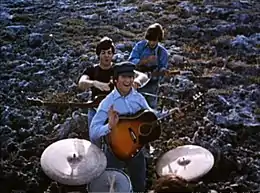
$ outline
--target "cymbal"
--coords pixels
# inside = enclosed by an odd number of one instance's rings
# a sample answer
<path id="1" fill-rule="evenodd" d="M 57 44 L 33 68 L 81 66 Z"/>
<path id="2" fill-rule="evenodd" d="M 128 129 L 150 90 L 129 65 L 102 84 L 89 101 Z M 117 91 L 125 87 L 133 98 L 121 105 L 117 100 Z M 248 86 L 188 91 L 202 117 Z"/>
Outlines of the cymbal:
<path id="1" fill-rule="evenodd" d="M 83 185 L 87 184 L 91 181 L 99 176 L 104 172 L 107 165 L 107 160 L 105 155 L 100 148 L 90 142 L 86 140 L 74 138 L 60 140 L 48 146 L 44 151 L 41 156 L 40 164 L 43 170 L 46 175 L 53 180 L 66 185 Z"/>
<path id="2" fill-rule="evenodd" d="M 161 157 L 159 158 L 157 163 L 156 164 L 156 171 L 159 176 L 161 176 L 169 174 L 174 174 L 188 181 L 192 181 L 197 179 L 201 177 L 210 171 L 214 164 L 214 158 L 211 152 L 204 148 L 196 145 L 183 145 L 185 146 L 180 146 L 167 152 Z"/>

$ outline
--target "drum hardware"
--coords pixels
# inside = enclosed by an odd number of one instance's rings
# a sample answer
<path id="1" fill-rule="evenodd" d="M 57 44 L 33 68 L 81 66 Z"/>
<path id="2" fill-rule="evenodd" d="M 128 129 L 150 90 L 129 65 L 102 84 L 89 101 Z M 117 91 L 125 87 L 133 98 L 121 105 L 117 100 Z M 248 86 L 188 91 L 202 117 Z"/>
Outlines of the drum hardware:
<path id="1" fill-rule="evenodd" d="M 132 187 L 131 181 L 128 175 L 124 172 L 120 170 L 113 168 L 106 168 L 106 170 L 97 178 L 91 181 L 87 186 L 87 190 L 89 193 L 104 192 L 111 192 L 109 193 L 116 192 L 122 192 L 127 193 L 125 192 L 131 193 L 133 192 Z"/>
<path id="2" fill-rule="evenodd" d="M 115 179 L 115 175 L 112 175 L 112 180 L 110 176 L 108 176 L 109 184 L 110 182 L 110 188 L 109 193 L 115 192 L 114 191 L 114 187 Z"/>

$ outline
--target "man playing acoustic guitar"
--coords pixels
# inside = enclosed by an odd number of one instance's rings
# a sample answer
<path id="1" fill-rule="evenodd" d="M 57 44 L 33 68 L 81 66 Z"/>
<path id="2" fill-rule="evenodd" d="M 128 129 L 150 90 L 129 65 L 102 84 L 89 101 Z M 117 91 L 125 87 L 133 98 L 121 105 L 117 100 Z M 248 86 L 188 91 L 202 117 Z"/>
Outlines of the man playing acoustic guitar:
<path id="1" fill-rule="evenodd" d="M 146 162 L 143 150 L 132 152 L 136 155 L 127 157 L 127 151 L 129 150 L 128 141 L 135 144 L 130 144 L 131 148 L 136 145 L 143 144 L 156 139 L 160 136 L 160 130 L 157 126 L 152 129 L 151 134 L 143 136 L 138 135 L 137 128 L 134 128 L 135 122 L 132 126 L 128 124 L 124 127 L 118 125 L 122 122 L 121 118 L 125 115 L 133 115 L 142 110 L 147 110 L 153 114 L 157 120 L 159 113 L 150 108 L 145 98 L 137 91 L 132 87 L 134 79 L 134 73 L 135 65 L 130 62 L 122 62 L 114 66 L 114 75 L 113 79 L 115 86 L 114 90 L 100 103 L 96 114 L 93 118 L 90 128 L 90 141 L 95 144 L 96 142 L 105 137 L 107 144 L 107 148 L 104 149 L 107 159 L 107 168 L 115 168 L 122 169 L 127 166 L 134 192 L 145 192 L 146 166 Z M 120 159 L 116 151 L 111 144 L 118 142 L 122 144 L 115 144 L 124 152 L 122 157 L 126 156 L 128 159 Z M 179 111 L 179 108 L 174 108 L 175 113 Z M 129 120 L 132 120 L 131 116 Z M 148 116 L 149 122 L 151 122 Z M 117 141 L 111 141 L 115 139 Z M 136 138 L 133 136 L 137 135 Z"/>
<path id="2" fill-rule="evenodd" d="M 111 78 L 113 75 L 112 60 L 113 56 L 115 53 L 115 47 L 113 42 L 112 39 L 108 38 L 109 37 L 105 37 L 100 40 L 96 47 L 96 54 L 99 58 L 99 64 L 91 66 L 90 66 L 84 70 L 83 74 L 80 78 L 78 84 L 79 88 L 84 91 L 90 88 L 92 92 L 92 100 L 97 96 L 102 96 L 100 95 L 106 96 L 113 88 L 113 84 L 111 84 Z M 148 77 L 143 73 L 136 71 L 135 72 L 136 77 L 133 84 L 134 88 L 138 88 L 144 82 L 148 80 Z M 90 128 L 91 121 L 96 112 L 97 111 L 93 108 L 88 109 L 88 125 Z"/>
<path id="3" fill-rule="evenodd" d="M 93 118 L 90 128 L 90 138 L 91 142 L 96 143 L 96 141 L 110 133 L 111 129 L 115 127 L 119 120 L 119 115 L 133 114 L 142 109 L 147 109 L 153 111 L 149 106 L 145 98 L 132 87 L 134 80 L 134 73 L 135 65 L 129 62 L 124 62 L 118 64 L 114 66 L 114 81 L 115 87 L 113 91 L 101 102 L 97 110 L 96 114 Z M 122 169 L 127 166 L 134 192 L 145 192 L 146 167 L 146 163 L 143 151 L 141 151 L 134 157 L 129 160 L 125 161 L 120 160 L 113 154 L 111 149 L 108 147 L 105 151 L 107 158 L 107 168 L 115 168 Z M 107 119 L 109 121 L 106 123 Z"/>

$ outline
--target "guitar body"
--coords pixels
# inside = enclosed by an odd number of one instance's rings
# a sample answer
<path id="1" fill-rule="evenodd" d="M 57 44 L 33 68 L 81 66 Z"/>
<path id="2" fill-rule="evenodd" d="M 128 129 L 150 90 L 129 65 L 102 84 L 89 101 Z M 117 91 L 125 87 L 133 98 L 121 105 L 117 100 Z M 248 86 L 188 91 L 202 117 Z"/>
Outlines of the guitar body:
<path id="1" fill-rule="evenodd" d="M 108 136 L 109 145 L 113 152 L 116 157 L 122 160 L 126 160 L 134 157 L 140 150 L 145 144 L 141 142 L 140 137 L 141 136 L 147 136 L 151 134 L 153 129 L 152 128 L 151 122 L 156 121 L 157 119 L 156 115 L 152 112 L 147 110 L 143 110 L 138 112 L 130 117 L 124 116 L 119 117 L 119 121 L 116 127 L 112 128 L 112 130 Z M 158 128 L 153 128 L 156 129 Z"/>

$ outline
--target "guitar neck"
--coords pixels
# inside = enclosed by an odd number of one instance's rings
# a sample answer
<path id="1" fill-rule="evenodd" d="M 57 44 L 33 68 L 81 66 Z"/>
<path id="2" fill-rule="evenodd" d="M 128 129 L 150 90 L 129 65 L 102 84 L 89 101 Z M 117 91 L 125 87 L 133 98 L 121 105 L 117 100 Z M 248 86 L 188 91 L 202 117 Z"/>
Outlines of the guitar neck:
<path id="1" fill-rule="evenodd" d="M 153 71 L 155 72 L 151 72 L 150 75 L 153 77 L 163 76 L 167 74 L 167 72 L 163 71 Z M 180 71 L 178 70 L 172 70 L 174 71 L 169 71 L 168 74 L 170 75 L 174 75 L 172 76 L 180 74 Z"/>
<path id="2" fill-rule="evenodd" d="M 169 112 L 162 116 L 152 123 L 152 124 L 156 124 L 163 119 L 176 113 L 177 112 L 173 109 L 169 111 Z M 181 112 L 188 108 L 189 107 L 195 104 L 195 101 L 201 97 L 202 95 L 202 93 L 200 93 L 200 94 L 194 97 L 194 101 L 193 101 L 189 104 L 185 105 L 182 107 L 180 109 Z"/>
<path id="3" fill-rule="evenodd" d="M 165 75 L 165 72 L 157 71 L 153 72 L 150 73 L 150 74 L 152 77 L 163 76 Z"/>
<path id="4" fill-rule="evenodd" d="M 40 106 L 54 107 L 67 108 L 75 107 L 80 108 L 87 108 L 94 107 L 98 106 L 98 104 L 91 101 L 89 102 L 77 103 L 79 102 L 48 102 L 42 101 L 41 104 L 37 104 Z"/>
<path id="5" fill-rule="evenodd" d="M 69 108 L 73 107 L 82 108 L 88 108 L 97 107 L 104 97 L 105 96 L 98 96 L 98 97 L 91 101 L 85 102 L 54 102 L 44 101 L 39 99 L 27 98 L 27 101 L 33 105 L 40 106 L 52 107 L 63 108 Z"/>

